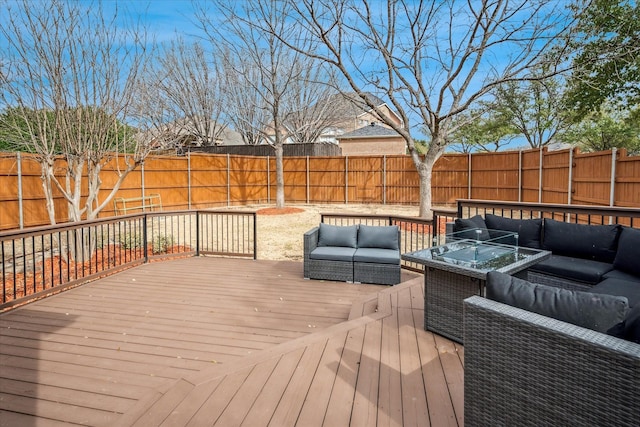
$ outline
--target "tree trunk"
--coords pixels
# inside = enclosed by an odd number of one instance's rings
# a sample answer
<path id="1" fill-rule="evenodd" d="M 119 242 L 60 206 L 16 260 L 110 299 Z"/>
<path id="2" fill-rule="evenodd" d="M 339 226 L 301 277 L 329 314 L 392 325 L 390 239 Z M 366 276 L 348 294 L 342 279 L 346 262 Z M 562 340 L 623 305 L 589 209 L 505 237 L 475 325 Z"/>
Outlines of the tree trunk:
<path id="1" fill-rule="evenodd" d="M 284 186 L 283 155 L 283 149 L 282 144 L 276 144 L 274 148 L 275 148 L 276 167 L 276 208 L 284 208 L 285 204 Z"/>
<path id="2" fill-rule="evenodd" d="M 420 181 L 420 185 L 419 190 L 420 194 L 419 213 L 419 217 L 427 219 L 432 219 L 433 216 L 432 211 L 432 196 L 431 183 L 433 167 L 433 163 L 422 162 L 417 169 Z"/>

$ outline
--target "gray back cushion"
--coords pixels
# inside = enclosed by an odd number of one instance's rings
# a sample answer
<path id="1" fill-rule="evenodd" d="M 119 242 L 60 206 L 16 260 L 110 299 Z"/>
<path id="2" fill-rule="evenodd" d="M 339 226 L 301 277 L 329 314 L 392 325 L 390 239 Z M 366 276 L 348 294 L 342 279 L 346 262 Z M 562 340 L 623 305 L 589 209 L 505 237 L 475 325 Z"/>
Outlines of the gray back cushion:
<path id="1" fill-rule="evenodd" d="M 480 235 L 479 240 L 488 240 L 490 237 L 484 218 L 479 215 L 466 219 L 462 218 L 456 218 L 454 225 L 454 232 L 462 232 L 456 236 L 462 238 L 472 239 L 476 239 L 477 235 L 473 229 L 478 229 L 482 230 Z M 469 231 L 468 233 L 464 233 L 465 231 Z"/>
<path id="2" fill-rule="evenodd" d="M 360 225 L 358 232 L 358 248 L 364 248 L 399 249 L 398 234 L 398 226 L 374 226 Z"/>
<path id="3" fill-rule="evenodd" d="M 615 268 L 627 273 L 637 276 L 640 281 L 640 230 L 627 227 L 623 227 L 619 239 L 617 252 L 613 264 Z"/>
<path id="4" fill-rule="evenodd" d="M 568 223 L 545 218 L 544 221 L 544 227 L 543 248 L 552 251 L 554 254 L 587 259 L 591 259 L 596 261 L 612 263 L 615 257 L 620 229 L 620 225 L 592 225 Z"/>
<path id="5" fill-rule="evenodd" d="M 346 247 L 357 248 L 357 238 L 358 228 L 356 225 L 348 226 L 337 226 L 328 224 L 320 223 L 318 241 L 318 246 L 325 246 Z"/>
<path id="6" fill-rule="evenodd" d="M 569 290 L 532 283 L 499 272 L 488 272 L 486 286 L 486 296 L 490 299 L 582 327 L 605 333 L 612 327 L 624 320 L 629 310 L 627 298 L 624 297 Z"/>
<path id="7" fill-rule="evenodd" d="M 490 234 L 492 230 L 500 230 L 518 233 L 518 245 L 531 248 L 540 249 L 541 247 L 541 243 L 542 219 L 515 219 L 498 216 L 490 214 L 487 214 L 485 218 L 486 225 Z"/>

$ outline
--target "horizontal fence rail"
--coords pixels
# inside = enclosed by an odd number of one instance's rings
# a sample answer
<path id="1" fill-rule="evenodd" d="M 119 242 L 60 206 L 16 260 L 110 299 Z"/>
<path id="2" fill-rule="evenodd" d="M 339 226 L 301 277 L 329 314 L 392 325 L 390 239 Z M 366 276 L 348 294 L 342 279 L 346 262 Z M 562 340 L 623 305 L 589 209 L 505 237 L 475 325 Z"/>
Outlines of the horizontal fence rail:
<path id="1" fill-rule="evenodd" d="M 0 232 L 0 248 L 2 259 L 2 276 L 0 302 L 0 311 L 21 303 L 111 274 L 125 268 L 156 260 L 205 254 L 256 258 L 256 229 L 255 212 L 222 212 L 197 210 L 133 214 L 105 219 L 34 228 L 21 231 Z"/>
<path id="2" fill-rule="evenodd" d="M 376 215 L 344 214 L 342 213 L 321 213 L 321 223 L 341 226 L 361 224 L 373 226 L 380 226 L 397 225 L 401 231 L 400 252 L 405 253 L 420 250 L 431 246 L 435 235 L 433 228 L 434 222 L 430 220 L 412 217 Z M 415 271 L 422 271 L 424 266 L 403 260 L 401 262 L 403 267 Z"/>

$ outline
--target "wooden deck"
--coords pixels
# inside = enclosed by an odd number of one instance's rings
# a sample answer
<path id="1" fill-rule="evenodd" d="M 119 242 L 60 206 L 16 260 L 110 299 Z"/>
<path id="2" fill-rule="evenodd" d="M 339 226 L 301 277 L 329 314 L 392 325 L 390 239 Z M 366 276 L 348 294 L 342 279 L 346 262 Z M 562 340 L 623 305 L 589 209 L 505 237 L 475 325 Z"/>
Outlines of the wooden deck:
<path id="1" fill-rule="evenodd" d="M 0 426 L 90 425 L 101 426 L 417 426 L 463 425 L 463 347 L 423 330 L 423 277 L 403 271 L 403 283 L 394 287 L 302 280 L 302 262 L 262 261 L 215 258 L 189 258 L 140 266 L 0 315 Z"/>

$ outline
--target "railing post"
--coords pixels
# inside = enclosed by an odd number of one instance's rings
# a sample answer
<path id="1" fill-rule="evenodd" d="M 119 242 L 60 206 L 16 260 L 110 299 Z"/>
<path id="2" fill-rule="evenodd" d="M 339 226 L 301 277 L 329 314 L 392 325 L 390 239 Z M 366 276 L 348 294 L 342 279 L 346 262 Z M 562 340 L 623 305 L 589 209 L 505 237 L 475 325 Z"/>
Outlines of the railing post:
<path id="1" fill-rule="evenodd" d="M 254 211 L 253 216 L 253 259 L 257 261 L 257 215 Z"/>
<path id="2" fill-rule="evenodd" d="M 200 239 L 202 238 L 200 231 L 201 230 L 201 226 L 200 221 L 201 215 L 200 211 L 196 211 L 196 256 L 200 256 L 200 247 L 201 243 Z"/>
<path id="3" fill-rule="evenodd" d="M 148 263 L 148 245 L 147 224 L 147 220 L 148 214 L 144 213 L 142 218 L 143 222 L 143 243 L 144 259 L 144 263 Z"/>

